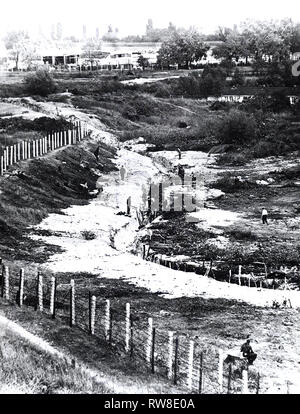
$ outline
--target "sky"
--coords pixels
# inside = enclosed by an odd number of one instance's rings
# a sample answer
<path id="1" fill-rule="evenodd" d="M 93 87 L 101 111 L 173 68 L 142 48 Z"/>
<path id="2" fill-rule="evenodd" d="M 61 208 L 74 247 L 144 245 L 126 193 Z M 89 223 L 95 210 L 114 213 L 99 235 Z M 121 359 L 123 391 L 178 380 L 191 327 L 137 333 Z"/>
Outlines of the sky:
<path id="1" fill-rule="evenodd" d="M 64 35 L 81 35 L 83 23 L 87 26 L 87 34 L 93 35 L 97 26 L 101 35 L 105 33 L 109 24 L 118 28 L 121 36 L 132 34 L 143 34 L 148 18 L 152 18 L 155 27 L 166 27 L 171 20 L 177 26 L 185 27 L 194 26 L 204 33 L 212 33 L 220 26 L 226 26 L 231 27 L 248 18 L 264 20 L 278 19 L 289 17 L 296 21 L 300 21 L 300 0 L 286 0 L 282 1 L 272 0 L 187 0 L 181 1 L 173 0 L 72 0 L 2 0 L 0 15 L 0 35 L 9 30 L 29 29 L 37 32 L 39 25 L 45 34 L 50 32 L 51 24 L 62 23 Z"/>

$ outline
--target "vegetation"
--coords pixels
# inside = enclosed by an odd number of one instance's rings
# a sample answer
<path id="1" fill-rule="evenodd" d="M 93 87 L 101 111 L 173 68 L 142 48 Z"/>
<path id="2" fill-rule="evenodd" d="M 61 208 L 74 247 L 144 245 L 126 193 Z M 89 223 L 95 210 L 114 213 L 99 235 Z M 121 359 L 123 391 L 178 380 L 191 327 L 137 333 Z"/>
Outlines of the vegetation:
<path id="1" fill-rule="evenodd" d="M 24 81 L 25 83 L 25 89 L 29 94 L 45 96 L 55 92 L 57 90 L 57 86 L 52 76 L 48 70 L 42 69 L 38 69 L 34 74 L 30 74 L 26 76 Z"/>
<path id="2" fill-rule="evenodd" d="M 168 40 L 164 41 L 159 52 L 158 59 L 158 65 L 163 66 L 177 65 L 181 68 L 190 68 L 192 62 L 199 60 L 204 56 L 205 56 L 208 49 L 208 47 L 204 45 L 203 39 L 197 32 L 193 30 L 188 30 L 190 31 L 180 32 L 174 31 Z"/>
<path id="3" fill-rule="evenodd" d="M 45 359 L 45 355 L 31 347 L 29 343 L 9 333 L 1 333 L 0 340 L 1 369 L 0 372 L 0 393 L 15 394 L 56 394 L 67 393 L 65 394 L 107 393 L 111 391 L 106 386 L 98 384 L 83 372 L 75 368 L 71 368 L 66 362 L 57 360 L 49 355 Z"/>

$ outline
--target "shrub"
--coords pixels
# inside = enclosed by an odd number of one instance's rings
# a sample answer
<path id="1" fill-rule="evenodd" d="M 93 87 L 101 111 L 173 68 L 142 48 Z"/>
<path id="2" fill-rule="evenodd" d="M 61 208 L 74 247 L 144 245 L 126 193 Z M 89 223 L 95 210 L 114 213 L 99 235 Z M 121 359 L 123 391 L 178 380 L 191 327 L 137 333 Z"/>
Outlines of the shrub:
<path id="1" fill-rule="evenodd" d="M 28 93 L 36 95 L 46 96 L 57 91 L 57 86 L 52 76 L 49 71 L 42 69 L 38 69 L 35 74 L 30 74 L 26 76 L 24 80 L 25 85 L 25 89 Z"/>
<path id="2" fill-rule="evenodd" d="M 91 231 L 86 230 L 81 232 L 82 237 L 86 240 L 93 240 L 97 238 L 96 234 L 95 233 Z"/>
<path id="3" fill-rule="evenodd" d="M 220 121 L 217 130 L 217 135 L 220 141 L 221 142 L 227 144 L 238 144 L 249 143 L 252 139 L 256 137 L 256 122 L 254 116 L 251 114 L 247 114 L 239 110 L 233 109 Z"/>

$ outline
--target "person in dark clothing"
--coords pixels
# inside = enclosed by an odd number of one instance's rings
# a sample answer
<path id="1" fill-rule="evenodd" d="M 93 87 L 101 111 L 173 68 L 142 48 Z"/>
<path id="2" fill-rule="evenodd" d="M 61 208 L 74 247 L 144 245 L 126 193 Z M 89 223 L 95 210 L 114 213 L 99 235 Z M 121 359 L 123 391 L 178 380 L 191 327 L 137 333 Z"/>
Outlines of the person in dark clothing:
<path id="1" fill-rule="evenodd" d="M 130 216 L 131 208 L 131 196 L 129 196 L 127 200 L 127 215 Z"/>
<path id="2" fill-rule="evenodd" d="M 100 146 L 99 145 L 94 153 L 94 154 L 96 158 L 98 162 L 99 160 Z"/>
<path id="3" fill-rule="evenodd" d="M 181 156 L 182 156 L 180 148 L 177 148 L 178 156 L 179 160 L 181 160 Z"/>
<path id="4" fill-rule="evenodd" d="M 268 226 L 268 212 L 264 207 L 262 210 L 262 224 L 267 224 Z"/>
<path id="5" fill-rule="evenodd" d="M 121 179 L 123 182 L 125 179 L 126 170 L 124 166 L 122 165 L 120 169 L 120 173 Z"/>
<path id="6" fill-rule="evenodd" d="M 251 365 L 253 365 L 253 363 L 257 357 L 257 356 L 256 352 L 255 354 L 250 344 L 250 339 L 246 339 L 248 340 L 241 346 L 241 350 L 243 357 L 244 357 L 248 360 L 248 364 Z"/>

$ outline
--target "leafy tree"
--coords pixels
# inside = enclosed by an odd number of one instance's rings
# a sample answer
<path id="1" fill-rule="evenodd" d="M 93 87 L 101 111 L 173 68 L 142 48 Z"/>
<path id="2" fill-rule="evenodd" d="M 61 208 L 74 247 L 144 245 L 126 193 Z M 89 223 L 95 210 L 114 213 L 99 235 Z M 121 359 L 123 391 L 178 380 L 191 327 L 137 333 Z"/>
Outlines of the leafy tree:
<path id="1" fill-rule="evenodd" d="M 204 44 L 203 40 L 199 33 L 194 30 L 190 30 L 182 32 L 174 31 L 167 41 L 164 41 L 159 52 L 158 59 L 162 65 L 170 66 L 168 65 L 178 65 L 179 67 L 190 68 L 192 62 L 200 60 L 204 56 L 205 56 L 208 49 Z"/>
<path id="2" fill-rule="evenodd" d="M 245 79 L 241 73 L 238 69 L 236 69 L 233 75 L 231 83 L 234 86 L 243 86 L 245 82 Z"/>
<path id="3" fill-rule="evenodd" d="M 15 69 L 18 70 L 19 68 L 19 63 L 21 59 L 28 61 L 32 60 L 33 52 L 33 48 L 32 44 L 28 35 L 25 31 L 12 31 L 7 34 L 4 38 L 4 43 L 6 48 L 9 52 L 11 56 L 15 63 Z"/>
<path id="4" fill-rule="evenodd" d="M 149 60 L 142 55 L 140 55 L 137 61 L 138 65 L 144 70 L 145 68 L 149 66 Z"/>
<path id="5" fill-rule="evenodd" d="M 28 74 L 24 80 L 25 86 L 26 91 L 31 94 L 36 95 L 46 96 L 49 94 L 53 93 L 57 90 L 57 86 L 48 70 L 44 69 L 38 69 L 35 74 Z"/>
<path id="6" fill-rule="evenodd" d="M 86 41 L 82 48 L 83 54 L 83 56 L 87 58 L 93 63 L 94 59 L 100 56 L 98 55 L 101 54 L 102 43 L 101 40 L 97 39 L 93 39 L 91 38 Z"/>

